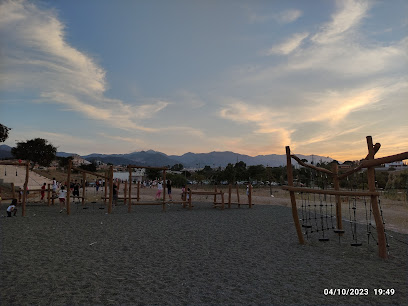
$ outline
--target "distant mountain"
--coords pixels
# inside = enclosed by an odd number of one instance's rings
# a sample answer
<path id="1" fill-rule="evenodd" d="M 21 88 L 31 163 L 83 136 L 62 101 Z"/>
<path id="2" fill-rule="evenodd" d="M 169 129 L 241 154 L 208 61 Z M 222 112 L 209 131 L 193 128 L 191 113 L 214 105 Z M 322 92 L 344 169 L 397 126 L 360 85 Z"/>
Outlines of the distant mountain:
<path id="1" fill-rule="evenodd" d="M 207 165 L 211 167 L 224 167 L 228 165 L 228 163 L 235 164 L 236 162 L 243 161 L 248 166 L 261 164 L 265 166 L 277 167 L 286 165 L 286 155 L 279 155 L 275 154 L 267 155 L 260 155 L 253 157 L 232 152 L 226 151 L 228 152 L 193 153 L 187 153 L 181 156 L 177 156 L 173 155 L 169 157 L 188 167 L 203 167 Z M 302 159 L 307 159 L 310 164 L 314 159 L 314 163 L 321 162 L 330 162 L 333 160 L 329 157 L 317 156 L 308 156 L 299 154 L 298 157 Z M 297 164 L 294 160 L 292 164 Z"/>
<path id="2" fill-rule="evenodd" d="M 0 159 L 6 159 L 13 158 L 12 154 L 11 153 L 11 149 L 12 147 L 2 144 L 4 145 L 0 145 Z"/>
<path id="3" fill-rule="evenodd" d="M 151 150 L 147 151 L 143 151 L 126 154 L 101 154 L 95 153 L 81 157 L 89 161 L 97 160 L 106 163 L 111 163 L 115 165 L 125 165 L 132 164 L 144 166 L 155 166 L 159 167 L 166 166 L 172 166 L 178 163 L 182 164 L 188 168 L 202 168 L 207 165 L 213 168 L 216 167 L 226 167 L 229 163 L 234 164 L 237 162 L 242 161 L 248 166 L 261 164 L 265 166 L 277 167 L 286 165 L 286 155 L 279 155 L 275 154 L 267 155 L 261 155 L 253 157 L 228 151 L 224 152 L 196 153 L 186 153 L 180 156 L 176 155 L 171 155 L 169 156 L 163 153 Z M 324 162 L 329 162 L 333 160 L 329 157 L 317 156 L 298 155 L 299 158 L 308 160 L 309 164 L 312 160 L 316 163 L 321 161 Z M 292 164 L 297 164 L 294 160 Z"/>
<path id="4" fill-rule="evenodd" d="M 277 167 L 286 165 L 286 155 L 279 155 L 275 154 L 265 155 L 259 155 L 254 157 L 236 153 L 230 151 L 220 152 L 198 153 L 186 153 L 180 156 L 176 155 L 167 155 L 161 152 L 151 150 L 146 151 L 134 152 L 127 154 L 106 154 L 94 153 L 87 155 L 81 157 L 89 161 L 99 161 L 105 163 L 110 163 L 114 165 L 128 165 L 130 164 L 144 166 L 157 166 L 155 167 L 171 166 L 180 163 L 185 167 L 190 168 L 202 168 L 207 165 L 211 167 L 226 167 L 229 163 L 234 164 L 237 162 L 242 161 L 248 166 L 260 164 L 266 166 Z M 297 154 L 299 158 L 308 160 L 308 164 L 314 161 L 315 164 L 319 162 L 331 162 L 332 158 L 315 155 L 305 155 Z M 12 158 L 11 151 L 11 147 L 6 145 L 0 145 L 0 159 Z M 57 156 L 62 157 L 66 157 L 76 155 L 75 153 L 57 152 Z M 292 164 L 297 164 L 294 160 Z"/>

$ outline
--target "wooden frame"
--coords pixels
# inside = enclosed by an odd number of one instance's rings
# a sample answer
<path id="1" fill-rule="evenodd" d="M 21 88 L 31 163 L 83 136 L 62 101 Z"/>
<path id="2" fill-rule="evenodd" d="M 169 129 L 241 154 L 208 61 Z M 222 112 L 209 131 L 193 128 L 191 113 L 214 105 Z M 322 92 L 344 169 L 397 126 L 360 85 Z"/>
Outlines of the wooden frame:
<path id="1" fill-rule="evenodd" d="M 30 163 L 28 161 L 24 163 L 22 162 L 14 162 L 0 161 L 0 165 L 4 165 L 25 166 L 26 170 L 25 182 L 24 183 L 23 190 L 22 209 L 22 216 L 24 217 L 26 214 L 26 207 L 27 193 L 27 189 L 29 177 L 29 167 Z"/>
<path id="2" fill-rule="evenodd" d="M 379 257 L 386 259 L 387 257 L 386 242 L 383 222 L 381 216 L 378 201 L 379 194 L 376 190 L 375 185 L 375 168 L 373 167 L 386 163 L 408 159 L 408 152 L 393 155 L 376 159 L 374 157 L 381 146 L 379 143 L 373 144 L 371 135 L 366 137 L 367 140 L 368 154 L 357 167 L 339 176 L 337 164 L 333 166 L 333 171 L 304 163 L 296 156 L 291 154 L 289 145 L 286 147 L 287 165 L 288 186 L 284 186 L 283 189 L 289 190 L 292 208 L 292 214 L 298 238 L 300 244 L 305 244 L 297 211 L 295 192 L 305 192 L 331 195 L 335 195 L 336 199 L 336 210 L 337 228 L 341 233 L 342 228 L 341 209 L 341 205 L 340 196 L 366 196 L 370 197 L 372 209 L 375 221 L 378 240 L 378 251 Z M 294 187 L 293 180 L 293 173 L 291 160 L 293 157 L 300 165 L 331 175 L 334 182 L 334 190 L 321 190 L 315 189 Z M 339 185 L 339 180 L 348 176 L 362 169 L 367 167 L 368 184 L 369 188 L 369 192 L 345 191 L 341 191 Z"/>
<path id="3" fill-rule="evenodd" d="M 127 166 L 129 174 L 128 201 L 128 214 L 129 212 L 130 214 L 132 205 L 162 205 L 162 211 L 166 211 L 166 204 L 169 203 L 174 203 L 172 202 L 166 202 L 166 170 L 168 170 L 168 168 L 164 167 L 157 167 L 143 166 L 133 165 L 129 165 Z M 132 198 L 132 170 L 135 169 L 151 169 L 162 170 L 163 180 L 163 197 L 161 201 L 157 202 L 140 202 L 140 181 L 137 182 L 137 192 L 136 203 L 135 203 L 131 201 L 135 198 Z"/>
<path id="4" fill-rule="evenodd" d="M 85 186 L 86 174 L 89 174 L 98 177 L 104 178 L 105 180 L 105 202 L 106 204 L 107 192 L 107 182 L 109 182 L 109 195 L 108 200 L 109 198 L 108 207 L 108 213 L 111 214 L 112 212 L 113 189 L 113 166 L 110 166 L 110 168 L 107 175 L 103 175 L 89 171 L 78 168 L 72 166 L 72 160 L 69 160 L 68 168 L 67 181 L 67 197 L 66 201 L 67 211 L 67 215 L 70 215 L 70 199 L 71 191 L 70 187 L 71 175 L 71 171 L 74 170 L 82 173 L 83 175 L 83 186 Z M 83 188 L 82 203 L 84 203 L 85 195 L 85 188 Z"/>
<path id="5" fill-rule="evenodd" d="M 251 184 L 248 185 L 249 190 L 248 199 L 248 203 L 241 203 L 240 200 L 239 189 L 238 184 L 236 184 L 237 202 L 233 202 L 231 201 L 232 195 L 232 186 L 233 185 L 229 184 L 228 189 L 228 208 L 231 208 L 231 205 L 238 205 L 239 208 L 241 204 L 242 205 L 248 205 L 248 208 L 252 208 L 252 192 L 253 188 Z"/>

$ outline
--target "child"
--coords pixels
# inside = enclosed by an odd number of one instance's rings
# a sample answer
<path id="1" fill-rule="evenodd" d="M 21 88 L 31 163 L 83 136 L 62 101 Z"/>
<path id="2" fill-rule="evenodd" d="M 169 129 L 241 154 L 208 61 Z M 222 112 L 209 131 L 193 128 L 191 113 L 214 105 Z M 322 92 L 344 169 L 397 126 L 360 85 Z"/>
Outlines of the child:
<path id="1" fill-rule="evenodd" d="M 61 214 L 63 210 L 66 209 L 65 206 L 65 201 L 67 193 L 67 192 L 64 187 L 65 186 L 61 186 L 61 189 L 59 193 L 60 210 L 60 212 Z"/>
<path id="2" fill-rule="evenodd" d="M 46 184 L 45 182 L 41 188 L 41 200 L 43 201 L 44 200 L 46 185 Z"/>
<path id="3" fill-rule="evenodd" d="M 161 195 L 161 193 L 163 189 L 162 182 L 160 181 L 158 181 L 157 186 L 156 200 L 159 200 Z"/>
<path id="4" fill-rule="evenodd" d="M 17 211 L 16 207 L 17 203 L 17 199 L 13 199 L 11 204 L 7 209 L 7 217 L 12 217 L 11 213 L 13 212 L 13 216 L 16 216 Z"/>

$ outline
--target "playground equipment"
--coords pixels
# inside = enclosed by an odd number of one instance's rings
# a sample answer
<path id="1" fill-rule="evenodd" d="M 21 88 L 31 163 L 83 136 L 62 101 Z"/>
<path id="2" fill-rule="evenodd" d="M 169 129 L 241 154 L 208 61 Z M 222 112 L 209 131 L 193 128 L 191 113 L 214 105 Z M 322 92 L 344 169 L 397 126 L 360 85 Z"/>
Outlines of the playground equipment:
<path id="1" fill-rule="evenodd" d="M 29 162 L 23 162 L 19 160 L 18 162 L 12 162 L 4 161 L 0 161 L 0 165 L 9 165 L 16 166 L 16 170 L 17 172 L 17 167 L 25 167 L 26 174 L 25 175 L 25 179 L 23 191 L 22 204 L 22 216 L 24 217 L 26 214 L 26 209 L 27 193 L 27 189 L 29 177 Z M 14 194 L 15 190 L 13 193 L 13 197 L 14 195 Z"/>
<path id="2" fill-rule="evenodd" d="M 106 204 L 106 199 L 108 199 L 108 214 L 112 213 L 113 186 L 113 166 L 110 166 L 109 173 L 105 175 L 88 171 L 78 168 L 72 166 L 72 160 L 69 160 L 68 168 L 67 181 L 68 186 L 67 187 L 67 197 L 66 201 L 67 211 L 67 215 L 70 215 L 71 210 L 70 209 L 70 204 L 71 190 L 69 185 L 71 181 L 71 171 L 74 170 L 79 172 L 83 174 L 82 181 L 82 196 L 78 197 L 77 196 L 74 198 L 80 198 L 82 201 L 82 205 L 84 205 L 86 188 L 85 186 L 86 178 L 86 174 L 87 174 L 105 179 L 105 195 L 104 199 Z M 109 184 L 109 197 L 107 194 L 107 181 Z"/>
<path id="3" fill-rule="evenodd" d="M 302 228 L 306 229 L 304 234 L 308 235 L 314 232 L 320 232 L 322 235 L 319 241 L 327 241 L 327 231 L 333 229 L 335 233 L 339 235 L 339 239 L 345 232 L 342 221 L 342 202 L 349 202 L 349 221 L 351 226 L 352 240 L 351 246 L 360 246 L 362 243 L 358 241 L 356 212 L 362 205 L 366 212 L 367 232 L 367 236 L 375 238 L 372 231 L 374 227 L 371 222 L 371 215 L 374 216 L 379 256 L 384 259 L 388 257 L 387 250 L 387 239 L 385 233 L 384 222 L 379 198 L 380 193 L 376 191 L 375 180 L 375 167 L 385 163 L 390 163 L 396 161 L 400 161 L 408 158 L 408 152 L 398 154 L 390 156 L 374 159 L 375 155 L 381 147 L 380 143 L 373 144 L 371 136 L 367 136 L 368 155 L 362 160 L 358 166 L 342 174 L 338 173 L 338 165 L 334 164 L 332 171 L 305 163 L 295 155 L 291 155 L 290 146 L 286 146 L 288 186 L 284 186 L 283 189 L 289 190 L 292 207 L 292 214 L 298 238 L 300 244 L 305 244 Z M 298 162 L 301 166 L 309 168 L 320 173 L 320 178 L 329 177 L 332 179 L 333 189 L 320 189 L 300 187 L 294 187 L 293 171 L 291 160 L 292 158 Z M 364 168 L 367 169 L 368 191 L 350 190 L 340 190 L 340 180 L 345 179 Z M 302 214 L 302 225 L 299 219 L 295 193 L 300 193 L 302 200 L 301 210 Z M 336 227 L 334 227 L 333 218 L 334 204 L 335 208 Z M 313 197 L 313 204 L 310 204 L 310 197 Z M 370 202 L 370 207 L 367 206 L 368 198 Z M 306 201 L 304 197 L 305 193 L 308 196 Z M 368 219 L 368 209 L 370 214 Z M 329 203 L 326 202 L 329 197 Z"/>

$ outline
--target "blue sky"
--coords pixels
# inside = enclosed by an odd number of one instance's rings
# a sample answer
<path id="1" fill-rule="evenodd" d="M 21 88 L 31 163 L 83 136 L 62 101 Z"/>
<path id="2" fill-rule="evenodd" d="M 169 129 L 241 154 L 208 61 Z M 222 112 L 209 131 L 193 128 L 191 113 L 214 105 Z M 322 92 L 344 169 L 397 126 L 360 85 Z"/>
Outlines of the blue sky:
<path id="1" fill-rule="evenodd" d="M 382 144 L 378 157 L 408 151 L 407 99 L 408 95 L 408 2 L 403 0 L 379 1 L 209 1 L 153 1 L 58 0 L 54 1 L 0 1 L 0 122 L 12 128 L 7 144 L 39 137 L 47 139 L 61 151 L 80 153 L 123 153 L 151 149 L 170 154 L 182 154 L 188 152 L 232 151 L 253 156 L 261 154 L 284 154 L 286 144 L 296 153 L 325 155 L 340 160 L 359 159 L 367 154 L 365 137 L 369 135 Z"/>

